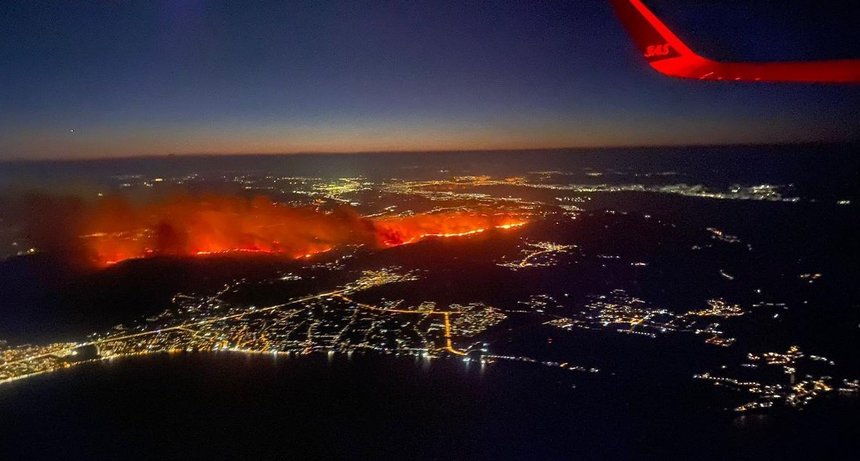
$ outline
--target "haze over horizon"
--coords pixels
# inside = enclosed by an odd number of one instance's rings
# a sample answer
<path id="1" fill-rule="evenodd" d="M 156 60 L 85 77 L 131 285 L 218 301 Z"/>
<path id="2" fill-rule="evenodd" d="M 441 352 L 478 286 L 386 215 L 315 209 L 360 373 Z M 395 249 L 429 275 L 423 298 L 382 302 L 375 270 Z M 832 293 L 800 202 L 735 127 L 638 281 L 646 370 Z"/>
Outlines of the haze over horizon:
<path id="1" fill-rule="evenodd" d="M 860 91 L 857 86 L 761 84 L 684 81 L 665 78 L 647 68 L 606 1 L 482 4 L 262 3 L 253 9 L 227 2 L 135 2 L 116 4 L 9 3 L 2 7 L 0 57 L 8 66 L 0 77 L 0 160 L 94 158 L 179 154 L 206 154 L 474 150 L 666 145 L 857 141 L 860 122 Z M 789 10 L 727 3 L 721 6 L 685 5 L 675 1 L 652 0 L 647 2 L 702 52 L 716 57 L 756 60 L 857 57 L 850 26 L 853 17 L 807 2 Z"/>

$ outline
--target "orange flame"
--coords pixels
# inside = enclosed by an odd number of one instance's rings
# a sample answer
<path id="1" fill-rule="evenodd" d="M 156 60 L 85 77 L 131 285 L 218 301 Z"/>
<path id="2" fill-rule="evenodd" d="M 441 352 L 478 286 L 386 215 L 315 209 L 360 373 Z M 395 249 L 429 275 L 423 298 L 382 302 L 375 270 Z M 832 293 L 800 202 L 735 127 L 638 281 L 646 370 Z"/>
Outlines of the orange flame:
<path id="1" fill-rule="evenodd" d="M 380 237 L 383 246 L 394 246 L 412 243 L 430 237 L 457 237 L 478 234 L 491 229 L 508 229 L 526 224 L 523 219 L 507 215 L 491 215 L 460 212 L 449 212 L 451 213 L 418 215 L 402 218 L 396 218 L 382 219 L 375 222 L 375 227 Z"/>
<path id="2" fill-rule="evenodd" d="M 130 259 L 161 255 L 194 256 L 253 253 L 278 254 L 293 258 L 305 258 L 349 244 L 363 244 L 377 249 L 412 243 L 431 237 L 455 237 L 481 233 L 491 229 L 508 229 L 526 224 L 525 218 L 509 213 L 491 213 L 484 211 L 461 211 L 424 214 L 401 217 L 363 218 L 352 208 L 342 207 L 327 213 L 311 207 L 291 207 L 278 204 L 265 197 L 257 197 L 251 200 L 218 196 L 196 198 L 182 196 L 152 204 L 138 206 L 117 198 L 103 201 L 90 210 L 83 211 L 81 239 L 91 259 L 101 265 L 108 265 Z"/>

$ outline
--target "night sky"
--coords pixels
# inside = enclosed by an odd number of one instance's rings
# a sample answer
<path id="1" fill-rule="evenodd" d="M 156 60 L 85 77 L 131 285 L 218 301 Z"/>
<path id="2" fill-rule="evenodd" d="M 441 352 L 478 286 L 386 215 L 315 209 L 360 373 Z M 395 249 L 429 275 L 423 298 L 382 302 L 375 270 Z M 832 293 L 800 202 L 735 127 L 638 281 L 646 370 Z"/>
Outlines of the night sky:
<path id="1" fill-rule="evenodd" d="M 573 0 L 565 2 L 292 2 L 150 1 L 120 2 L 6 1 L 0 9 L 0 159 L 97 157 L 199 153 L 345 152 L 391 150 L 433 150 L 683 144 L 702 144 L 858 140 L 860 136 L 860 86 L 704 82 L 669 79 L 653 71 L 637 53 L 606 0 Z M 860 58 L 860 2 L 789 2 L 778 8 L 773 2 L 645 0 L 694 49 L 711 58 L 738 60 Z"/>

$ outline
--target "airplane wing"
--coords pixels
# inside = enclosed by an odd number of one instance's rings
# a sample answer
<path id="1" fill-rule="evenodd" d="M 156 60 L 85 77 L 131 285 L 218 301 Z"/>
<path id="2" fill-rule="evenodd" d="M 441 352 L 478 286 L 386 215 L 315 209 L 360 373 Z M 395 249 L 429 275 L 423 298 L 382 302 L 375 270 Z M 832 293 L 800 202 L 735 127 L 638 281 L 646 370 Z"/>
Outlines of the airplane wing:
<path id="1" fill-rule="evenodd" d="M 836 83 L 860 83 L 860 60 L 856 59 L 818 61 L 776 62 L 719 62 L 700 56 L 693 51 L 676 35 L 650 10 L 639 0 L 611 0 L 620 19 L 640 51 L 651 67 L 663 74 L 672 77 L 711 80 L 785 82 Z"/>

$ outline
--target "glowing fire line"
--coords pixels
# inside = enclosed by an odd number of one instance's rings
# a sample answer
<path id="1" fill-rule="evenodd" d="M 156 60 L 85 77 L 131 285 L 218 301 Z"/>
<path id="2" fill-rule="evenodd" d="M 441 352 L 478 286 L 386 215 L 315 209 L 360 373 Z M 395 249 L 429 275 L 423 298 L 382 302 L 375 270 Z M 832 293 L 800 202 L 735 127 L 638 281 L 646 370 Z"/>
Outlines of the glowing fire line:
<path id="1" fill-rule="evenodd" d="M 447 238 L 468 236 L 478 234 L 495 229 L 502 230 L 515 228 L 523 226 L 528 222 L 518 222 L 516 223 L 511 223 L 494 226 L 486 228 L 481 228 L 455 233 L 425 233 L 413 238 L 398 244 L 393 244 L 390 246 L 398 246 L 400 245 L 414 243 L 427 238 Z"/>
<path id="2" fill-rule="evenodd" d="M 507 230 L 521 227 L 528 224 L 528 220 L 489 226 L 460 232 L 440 233 L 424 233 L 406 240 L 394 243 L 386 242 L 384 246 L 389 248 L 418 242 L 430 238 L 450 238 L 465 237 L 480 234 L 492 230 Z M 285 255 L 284 251 L 255 248 L 232 248 L 219 250 L 201 250 L 193 252 L 191 256 L 205 257 L 210 256 L 244 254 L 254 254 Z M 106 266 L 114 265 L 128 260 L 143 259 L 156 255 L 152 250 L 146 249 L 143 255 L 125 257 L 121 259 L 103 261 Z M 322 249 L 294 256 L 294 259 L 308 259 L 316 255 L 332 251 L 336 247 L 330 246 Z M 108 236 L 104 233 L 86 235 L 81 237 L 87 238 Z"/>

